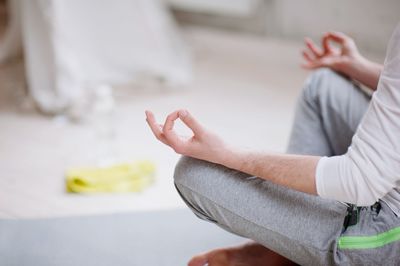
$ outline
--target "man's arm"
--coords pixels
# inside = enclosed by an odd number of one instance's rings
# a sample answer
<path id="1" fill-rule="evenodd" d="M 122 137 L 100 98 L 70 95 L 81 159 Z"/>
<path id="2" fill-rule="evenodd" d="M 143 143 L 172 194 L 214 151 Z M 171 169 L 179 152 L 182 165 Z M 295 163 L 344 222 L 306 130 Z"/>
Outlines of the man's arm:
<path id="1" fill-rule="evenodd" d="M 318 194 L 323 197 L 356 204 L 360 206 L 369 206 L 386 195 L 400 184 L 400 118 L 400 23 L 398 25 L 392 36 L 387 49 L 387 54 L 377 90 L 373 95 L 368 109 L 353 138 L 352 143 L 345 155 L 323 158 L 319 161 L 316 176 Z"/>
<path id="2" fill-rule="evenodd" d="M 233 149 L 226 152 L 229 154 L 221 164 L 233 169 L 250 174 L 283 186 L 310 194 L 317 195 L 315 176 L 316 171 L 316 167 L 320 158 L 319 156 L 311 156 L 299 155 L 263 153 Z"/>
<path id="3" fill-rule="evenodd" d="M 185 110 L 180 110 L 172 113 L 167 117 L 164 125 L 157 124 L 153 115 L 150 111 L 146 111 L 147 121 L 152 131 L 158 140 L 171 147 L 176 152 L 180 154 L 212 162 L 262 178 L 295 190 L 317 195 L 315 178 L 316 166 L 320 158 L 316 156 L 289 155 L 281 154 L 263 153 L 241 150 L 228 145 L 217 136 L 198 123 L 194 117 Z M 173 128 L 175 119 L 180 119 L 193 131 L 193 136 L 186 138 L 177 135 Z"/>
<path id="4" fill-rule="evenodd" d="M 377 89 L 379 78 L 383 68 L 381 64 L 376 63 L 369 60 L 364 57 L 358 59 L 343 66 L 342 72 L 349 76 L 351 78 L 358 81 L 368 87 L 375 91 Z"/>
<path id="5" fill-rule="evenodd" d="M 320 48 L 310 39 L 306 37 L 305 42 L 307 49 L 303 50 L 303 56 L 306 62 L 301 65 L 307 69 L 314 69 L 322 67 L 328 67 L 349 77 L 352 79 L 356 80 L 370 88 L 376 90 L 383 65 L 370 61 L 360 54 L 353 39 L 342 33 L 338 32 L 328 32 L 322 36 L 322 48 Z M 331 46 L 331 42 L 335 43 L 338 47 Z"/>

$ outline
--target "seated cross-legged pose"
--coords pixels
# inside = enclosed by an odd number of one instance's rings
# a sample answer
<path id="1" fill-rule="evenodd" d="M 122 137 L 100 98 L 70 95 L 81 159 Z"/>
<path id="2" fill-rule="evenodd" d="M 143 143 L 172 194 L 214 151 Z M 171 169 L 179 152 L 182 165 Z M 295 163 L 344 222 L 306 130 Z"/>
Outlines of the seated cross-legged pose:
<path id="1" fill-rule="evenodd" d="M 248 265 L 394 265 L 400 265 L 400 148 L 400 25 L 398 25 L 390 41 L 383 67 L 366 59 L 359 53 L 353 40 L 339 32 L 327 32 L 322 39 L 322 48 L 317 47 L 311 40 L 306 39 L 306 49 L 303 53 L 305 60 L 304 67 L 311 69 L 322 68 L 312 74 L 306 82 L 298 103 L 287 154 L 267 153 L 241 149 L 225 142 L 198 122 L 187 110 L 179 110 L 170 114 L 163 125 L 158 124 L 150 111 L 146 111 L 147 121 L 156 138 L 183 156 L 176 167 L 174 179 L 176 187 L 183 199 L 198 217 L 216 224 L 227 231 L 249 238 L 254 241 L 241 246 L 218 249 L 193 257 L 189 266 Z M 193 136 L 186 138 L 177 135 L 174 129 L 174 122 L 178 118 L 193 131 Z M 372 97 L 360 90 L 359 82 L 374 90 Z"/>

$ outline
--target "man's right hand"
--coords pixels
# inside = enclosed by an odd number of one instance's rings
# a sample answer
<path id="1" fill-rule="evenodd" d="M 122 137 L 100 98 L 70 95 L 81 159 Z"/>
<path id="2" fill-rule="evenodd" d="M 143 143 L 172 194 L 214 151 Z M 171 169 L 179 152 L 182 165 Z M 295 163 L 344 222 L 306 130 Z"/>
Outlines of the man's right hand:
<path id="1" fill-rule="evenodd" d="M 353 64 L 355 60 L 359 60 L 361 56 L 352 38 L 340 32 L 328 32 L 323 35 L 322 40 L 322 49 L 317 46 L 310 38 L 305 38 L 305 42 L 307 49 L 304 49 L 302 53 L 304 58 L 306 61 L 302 66 L 308 69 L 314 69 L 322 67 L 327 67 L 340 72 L 345 72 L 349 64 Z M 336 44 L 336 46 L 332 46 L 332 42 Z"/>
<path id="2" fill-rule="evenodd" d="M 224 164 L 230 153 L 230 149 L 221 138 L 201 125 L 187 110 L 178 110 L 168 115 L 164 124 L 158 124 L 155 119 L 154 114 L 150 111 L 146 111 L 146 120 L 155 137 L 161 142 L 170 147 L 177 153 L 183 155 L 219 164 Z M 193 132 L 192 136 L 180 136 L 174 129 L 174 122 L 179 119 Z"/>
<path id="3" fill-rule="evenodd" d="M 305 39 L 306 48 L 302 52 L 305 61 L 301 66 L 307 69 L 316 69 L 322 67 L 326 67 L 350 77 L 350 78 L 355 79 L 374 90 L 376 90 L 380 74 L 382 69 L 382 65 L 369 61 L 360 54 L 353 39 L 346 35 L 340 32 L 326 32 L 322 38 L 322 48 L 318 47 L 309 37 Z"/>

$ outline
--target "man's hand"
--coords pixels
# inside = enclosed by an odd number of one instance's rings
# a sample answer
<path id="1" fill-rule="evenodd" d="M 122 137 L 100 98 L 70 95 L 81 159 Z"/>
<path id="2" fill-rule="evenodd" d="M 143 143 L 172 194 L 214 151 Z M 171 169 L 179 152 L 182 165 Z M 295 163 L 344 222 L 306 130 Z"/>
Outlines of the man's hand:
<path id="1" fill-rule="evenodd" d="M 219 137 L 207 130 L 186 110 L 178 110 L 168 115 L 164 124 L 162 125 L 157 123 L 153 114 L 151 111 L 146 111 L 146 120 L 156 138 L 160 141 L 173 149 L 176 153 L 216 163 L 222 163 L 224 157 L 227 153 L 226 145 Z M 178 118 L 193 132 L 193 136 L 187 137 L 179 136 L 174 129 L 174 123 Z"/>
<path id="2" fill-rule="evenodd" d="M 304 49 L 302 53 L 304 58 L 306 61 L 302 66 L 308 69 L 314 69 L 322 67 L 327 67 L 337 71 L 345 73 L 349 65 L 350 64 L 354 64 L 354 61 L 359 60 L 361 56 L 357 48 L 353 39 L 342 33 L 338 32 L 328 32 L 323 35 L 322 40 L 322 49 L 317 46 L 310 38 L 306 38 L 305 42 L 307 49 Z M 331 42 L 335 43 L 336 47 L 331 44 Z"/>
<path id="3" fill-rule="evenodd" d="M 370 88 L 376 90 L 382 68 L 382 65 L 370 61 L 360 54 L 355 43 L 351 37 L 339 32 L 328 32 L 322 36 L 322 48 L 320 48 L 310 39 L 306 37 L 305 42 L 307 48 L 301 51 L 305 61 L 301 66 L 307 69 L 316 69 L 322 67 L 326 67 L 343 74 L 351 78 L 360 82 Z M 334 46 L 331 44 L 333 43 L 337 44 Z"/>
<path id="4" fill-rule="evenodd" d="M 163 143 L 170 147 L 176 152 L 180 154 L 211 162 L 223 165 L 229 168 L 237 170 L 251 175 L 256 176 L 293 189 L 311 194 L 316 194 L 315 177 L 315 170 L 319 157 L 313 156 L 289 155 L 280 154 L 262 153 L 244 150 L 227 146 L 219 137 L 207 130 L 186 110 L 179 110 L 169 114 L 163 126 L 157 123 L 152 112 L 146 110 L 146 120 L 156 138 Z M 179 118 L 194 134 L 190 137 L 183 137 L 178 135 L 174 130 L 174 122 Z"/>

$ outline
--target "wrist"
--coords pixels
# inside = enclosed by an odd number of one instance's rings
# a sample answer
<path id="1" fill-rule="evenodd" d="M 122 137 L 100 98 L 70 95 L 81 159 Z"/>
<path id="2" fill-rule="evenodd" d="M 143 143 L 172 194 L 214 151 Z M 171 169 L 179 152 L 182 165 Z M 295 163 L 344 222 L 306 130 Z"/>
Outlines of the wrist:
<path id="1" fill-rule="evenodd" d="M 353 79 L 357 81 L 374 90 L 377 88 L 379 77 L 382 69 L 382 65 L 369 60 L 359 54 L 358 56 L 351 59 L 349 61 L 344 68 L 343 73 Z"/>
<path id="2" fill-rule="evenodd" d="M 357 68 L 358 72 L 366 72 L 366 70 L 371 69 L 374 63 L 366 58 L 360 55 L 353 63 L 355 68 Z"/>
<path id="3" fill-rule="evenodd" d="M 354 76 L 360 69 L 365 68 L 366 65 L 368 60 L 363 57 L 362 55 L 358 54 L 357 55 L 344 57 L 336 66 L 336 70 L 350 77 L 354 77 Z"/>
<path id="4" fill-rule="evenodd" d="M 230 145 L 225 144 L 223 148 L 220 150 L 218 158 L 216 162 L 217 163 L 233 169 L 237 169 L 238 165 L 237 159 L 239 152 L 238 148 Z"/>

